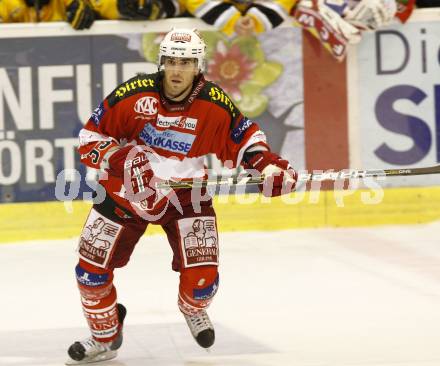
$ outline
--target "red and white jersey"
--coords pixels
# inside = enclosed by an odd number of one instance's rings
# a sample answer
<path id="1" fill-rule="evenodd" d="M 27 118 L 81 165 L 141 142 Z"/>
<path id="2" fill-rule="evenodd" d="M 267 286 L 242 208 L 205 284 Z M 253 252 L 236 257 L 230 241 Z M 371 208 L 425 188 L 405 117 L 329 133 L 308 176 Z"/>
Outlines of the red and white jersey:
<path id="1" fill-rule="evenodd" d="M 229 162 L 227 166 L 234 167 L 239 165 L 246 149 L 253 144 L 266 144 L 266 137 L 257 124 L 243 116 L 225 92 L 215 84 L 204 79 L 202 74 L 196 81 L 192 92 L 184 102 L 174 103 L 165 98 L 161 91 L 160 73 L 139 75 L 118 86 L 95 110 L 85 126 L 79 133 L 81 161 L 88 166 L 94 168 L 102 168 L 103 158 L 109 149 L 129 143 L 135 145 L 145 145 L 154 152 L 155 158 L 151 160 L 151 166 L 156 176 L 162 179 L 184 180 L 204 177 L 206 173 L 204 162 L 205 155 L 213 153 L 224 163 Z M 130 202 L 123 197 L 122 179 L 108 175 L 108 179 L 101 179 L 100 182 L 116 202 L 133 212 Z M 176 192 L 183 206 L 188 199 L 184 189 Z"/>

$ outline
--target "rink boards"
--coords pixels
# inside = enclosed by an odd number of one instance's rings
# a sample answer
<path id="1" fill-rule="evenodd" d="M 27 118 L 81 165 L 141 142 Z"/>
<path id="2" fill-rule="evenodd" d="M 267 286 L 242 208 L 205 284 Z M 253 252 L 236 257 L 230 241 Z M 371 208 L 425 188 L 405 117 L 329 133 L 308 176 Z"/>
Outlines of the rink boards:
<path id="1" fill-rule="evenodd" d="M 258 194 L 217 196 L 214 201 L 218 219 L 219 231 L 226 232 L 259 230 L 268 231 L 296 228 L 339 227 L 384 225 L 389 224 L 411 224 L 428 222 L 440 219 L 440 187 L 415 188 L 390 188 L 382 190 L 367 189 L 351 191 L 337 190 L 305 192 L 301 190 L 293 195 L 281 198 L 267 199 Z M 78 236 L 92 203 L 82 201 L 62 202 L 55 201 L 43 203 L 20 203 L 0 205 L 0 242 L 69 238 Z M 150 225 L 146 234 L 162 233 L 160 226 Z"/>

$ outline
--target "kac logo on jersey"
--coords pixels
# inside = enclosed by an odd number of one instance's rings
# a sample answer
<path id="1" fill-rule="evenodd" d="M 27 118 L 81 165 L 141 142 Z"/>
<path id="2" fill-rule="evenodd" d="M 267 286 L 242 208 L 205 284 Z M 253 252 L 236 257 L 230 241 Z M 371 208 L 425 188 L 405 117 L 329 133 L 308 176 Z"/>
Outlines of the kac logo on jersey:
<path id="1" fill-rule="evenodd" d="M 135 112 L 141 114 L 135 118 L 147 118 L 150 116 L 157 114 L 158 110 L 158 101 L 156 98 L 147 96 L 149 97 L 143 97 L 137 100 L 136 105 L 135 103 L 134 110 Z"/>

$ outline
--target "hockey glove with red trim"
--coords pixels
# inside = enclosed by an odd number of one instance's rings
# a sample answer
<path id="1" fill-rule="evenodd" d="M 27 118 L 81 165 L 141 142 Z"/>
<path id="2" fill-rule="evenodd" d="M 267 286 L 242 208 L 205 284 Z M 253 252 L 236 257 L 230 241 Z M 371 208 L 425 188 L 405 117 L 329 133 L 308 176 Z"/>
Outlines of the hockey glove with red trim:
<path id="1" fill-rule="evenodd" d="M 332 3 L 337 3 L 329 0 L 300 0 L 291 11 L 295 23 L 311 33 L 314 37 L 318 39 L 325 49 L 331 53 L 333 57 L 340 61 L 345 57 L 347 50 L 347 45 L 359 43 L 361 39 L 361 33 L 356 27 L 345 20 L 342 15 L 343 6 L 338 9 L 336 6 L 331 6 Z M 340 1 L 342 6 L 345 1 Z"/>
<path id="2" fill-rule="evenodd" d="M 283 194 L 287 194 L 294 191 L 297 179 L 297 173 L 290 165 L 288 161 L 283 159 L 275 153 L 268 151 L 259 151 L 245 154 L 245 169 L 253 168 L 265 176 L 264 183 L 259 185 L 259 188 L 265 197 L 272 197 L 279 196 Z"/>
<path id="3" fill-rule="evenodd" d="M 129 200 L 138 202 L 146 199 L 148 208 L 152 208 L 157 197 L 157 193 L 154 187 L 150 183 L 154 175 L 149 162 L 146 152 L 139 146 L 128 145 L 119 149 L 112 153 L 108 159 L 109 173 L 110 174 L 123 179 L 125 188 L 127 192 L 126 196 Z"/>

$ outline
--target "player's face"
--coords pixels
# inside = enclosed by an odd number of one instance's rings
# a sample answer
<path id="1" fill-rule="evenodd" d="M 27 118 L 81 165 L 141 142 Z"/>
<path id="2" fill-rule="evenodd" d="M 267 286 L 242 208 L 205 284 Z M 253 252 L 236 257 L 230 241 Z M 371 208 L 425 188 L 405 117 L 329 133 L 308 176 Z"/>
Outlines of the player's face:
<path id="1" fill-rule="evenodd" d="M 166 57 L 164 61 L 164 87 L 165 95 L 172 98 L 183 99 L 188 95 L 192 88 L 192 85 L 195 77 L 198 73 L 197 60 L 190 58 L 180 58 Z"/>

